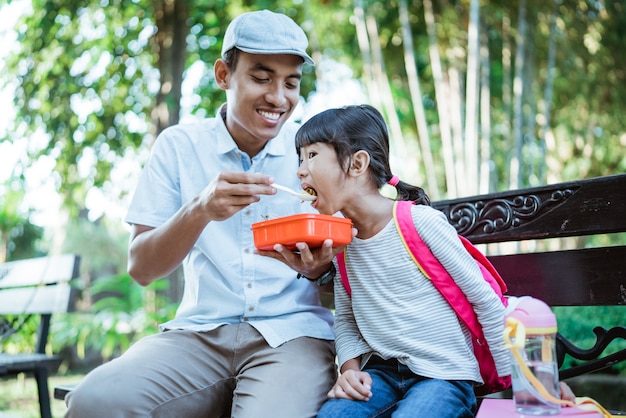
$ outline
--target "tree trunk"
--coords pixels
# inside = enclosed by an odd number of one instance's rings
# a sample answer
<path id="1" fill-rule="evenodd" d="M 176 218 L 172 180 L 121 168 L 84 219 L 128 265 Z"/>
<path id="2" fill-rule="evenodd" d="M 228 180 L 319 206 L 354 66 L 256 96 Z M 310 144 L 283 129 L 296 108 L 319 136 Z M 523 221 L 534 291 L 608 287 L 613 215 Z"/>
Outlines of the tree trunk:
<path id="1" fill-rule="evenodd" d="M 486 194 L 496 189 L 495 183 L 492 188 L 491 179 L 491 167 L 492 163 L 491 156 L 491 105 L 490 98 L 491 94 L 490 89 L 490 57 L 488 45 L 487 28 L 482 24 L 480 56 L 481 61 L 480 104 L 480 161 L 479 188 L 478 192 L 481 194 Z"/>
<path id="2" fill-rule="evenodd" d="M 505 142 L 509 142 L 512 137 L 511 127 L 512 125 L 512 99 L 511 95 L 512 89 L 512 81 L 511 77 L 512 71 L 512 58 L 511 35 L 511 23 L 506 8 L 503 8 L 502 29 L 502 68 L 503 73 L 502 88 L 503 118 L 503 135 Z M 510 148 L 504 151 L 507 155 L 504 167 L 509 167 L 512 156 Z M 502 173 L 509 178 L 508 181 L 510 184 L 510 172 L 506 172 Z"/>
<path id="3" fill-rule="evenodd" d="M 400 122 L 395 107 L 393 96 L 385 70 L 383 57 L 379 37 L 377 23 L 373 16 L 366 16 L 366 25 L 373 58 L 373 69 L 376 85 L 381 94 L 382 107 L 386 115 L 389 127 L 390 143 L 392 150 L 392 156 L 401 156 L 403 159 L 412 154 L 408 150 L 403 137 Z M 409 177 L 417 177 L 417 164 L 402 164 L 403 174 Z"/>
<path id="4" fill-rule="evenodd" d="M 183 74 L 185 66 L 187 45 L 186 40 L 188 33 L 187 20 L 189 16 L 189 2 L 185 0 L 163 0 L 154 2 L 157 31 L 155 38 L 158 58 L 158 66 L 160 74 L 160 87 L 156 99 L 156 103 L 151 116 L 153 121 L 155 139 L 166 127 L 179 123 L 182 91 Z M 182 269 L 180 266 L 165 278 L 170 283 L 166 292 L 169 300 L 177 302 L 182 298 L 183 281 Z"/>
<path id="5" fill-rule="evenodd" d="M 354 12 L 355 20 L 355 26 L 357 34 L 357 38 L 363 62 L 363 78 L 366 88 L 367 94 L 371 101 L 373 106 L 380 109 L 381 107 L 381 101 L 378 90 L 375 86 L 372 65 L 372 55 L 365 20 L 365 14 L 362 0 L 355 0 Z"/>
<path id="6" fill-rule="evenodd" d="M 180 107 L 183 75 L 186 58 L 186 37 L 188 33 L 187 22 L 189 15 L 189 3 L 185 0 L 162 0 L 154 3 L 157 32 L 155 36 L 160 77 L 160 87 L 156 99 L 156 103 L 152 115 L 155 137 L 165 128 L 179 122 L 180 115 Z"/>
<path id="7" fill-rule="evenodd" d="M 468 29 L 467 64 L 465 103 L 465 132 L 464 137 L 465 159 L 465 192 L 471 195 L 477 194 L 479 182 L 478 179 L 478 121 L 479 99 L 480 43 L 480 6 L 478 0 L 471 0 L 470 5 L 470 15 Z"/>
<path id="8" fill-rule="evenodd" d="M 521 163 L 522 159 L 523 127 L 523 76 L 525 49 L 525 41 L 527 28 L 526 19 L 526 0 L 520 0 L 519 5 L 518 32 L 517 31 L 516 42 L 515 71 L 513 86 L 514 107 L 513 114 L 513 153 L 510 165 L 510 176 L 509 189 L 517 189 L 521 187 Z"/>
<path id="9" fill-rule="evenodd" d="M 9 233 L 7 232 L 0 231 L 0 263 L 3 263 L 7 261 L 8 246 L 9 238 Z"/>
<path id="10" fill-rule="evenodd" d="M 536 134 L 536 125 L 537 103 L 533 80 L 536 80 L 536 51 L 532 42 L 527 44 L 526 51 L 526 57 L 524 61 L 524 71 L 523 92 L 525 105 L 523 109 L 525 121 L 522 133 L 522 146 L 523 152 L 521 158 L 522 175 L 520 182 L 522 187 L 534 186 L 538 185 L 537 176 L 540 157 L 538 150 Z M 532 18 L 527 23 L 527 36 L 532 40 L 534 29 L 534 22 Z"/>
<path id="11" fill-rule="evenodd" d="M 435 22 L 433 8 L 431 0 L 424 0 L 423 2 L 425 19 L 429 42 L 429 52 L 435 88 L 436 101 L 439 118 L 439 126 L 442 145 L 442 149 L 445 171 L 447 195 L 449 198 L 457 196 L 457 186 L 455 172 L 455 167 L 452 143 L 451 128 L 449 113 L 450 108 L 444 81 L 444 75 L 438 47 Z"/>
<path id="12" fill-rule="evenodd" d="M 450 121 L 452 137 L 452 144 L 454 156 L 455 168 L 454 174 L 456 178 L 455 182 L 457 186 L 456 194 L 451 197 L 458 197 L 463 194 L 470 195 L 466 191 L 467 180 L 465 176 L 465 167 L 463 131 L 464 122 L 463 121 L 463 108 L 464 104 L 463 95 L 463 77 L 458 68 L 451 64 L 448 66 L 448 74 L 446 87 L 449 106 L 448 111 Z"/>
<path id="13" fill-rule="evenodd" d="M 541 159 L 542 163 L 539 171 L 540 181 L 546 185 L 549 154 L 547 148 L 547 135 L 551 135 L 550 120 L 551 122 L 551 110 L 553 90 L 555 67 L 556 43 L 557 27 L 556 23 L 557 19 L 558 7 L 561 0 L 554 0 L 554 4 L 550 19 L 550 29 L 548 55 L 546 82 L 544 94 L 544 116 L 540 127 L 539 138 L 540 148 L 544 158 Z"/>
<path id="14" fill-rule="evenodd" d="M 439 200 L 439 192 L 436 175 L 430 143 L 430 136 L 428 130 L 428 126 L 422 99 L 422 95 L 413 44 L 413 40 L 406 0 L 399 0 L 399 14 L 403 37 L 404 55 L 405 68 L 407 73 L 408 84 L 415 117 L 418 135 L 418 140 L 424 165 L 424 170 L 427 181 L 428 193 L 432 200 Z"/>

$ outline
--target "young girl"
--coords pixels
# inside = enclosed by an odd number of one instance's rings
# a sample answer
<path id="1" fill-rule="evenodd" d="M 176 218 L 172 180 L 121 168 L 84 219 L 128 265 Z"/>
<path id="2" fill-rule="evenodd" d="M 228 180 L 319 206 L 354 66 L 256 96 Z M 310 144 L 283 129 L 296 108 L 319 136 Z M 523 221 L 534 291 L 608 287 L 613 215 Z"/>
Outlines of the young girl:
<path id="1" fill-rule="evenodd" d="M 482 381 L 468 332 L 459 322 L 455 313 L 431 282 L 420 272 L 403 244 L 392 219 L 394 201 L 382 195 L 379 190 L 387 182 L 397 189 L 397 200 L 411 200 L 418 203 L 411 208 L 413 221 L 424 242 L 451 275 L 473 305 L 496 363 L 498 373 L 503 376 L 510 374 L 509 358 L 503 343 L 503 305 L 482 276 L 473 258 L 466 252 L 455 231 L 441 212 L 431 208 L 424 190 L 401 181 L 392 173 L 389 163 L 389 141 L 386 124 L 380 113 L 371 106 L 361 105 L 328 110 L 313 117 L 302 126 L 296 135 L 296 146 L 300 156 L 298 174 L 303 189 L 314 190 L 317 198 L 313 205 L 322 214 L 340 213 L 352 220 L 358 233 L 346 250 L 346 265 L 352 291 L 351 298 L 337 278 L 334 286 L 336 313 L 336 346 L 341 375 L 328 394 L 329 398 L 317 417 L 473 417 L 476 407 L 473 384 Z"/>

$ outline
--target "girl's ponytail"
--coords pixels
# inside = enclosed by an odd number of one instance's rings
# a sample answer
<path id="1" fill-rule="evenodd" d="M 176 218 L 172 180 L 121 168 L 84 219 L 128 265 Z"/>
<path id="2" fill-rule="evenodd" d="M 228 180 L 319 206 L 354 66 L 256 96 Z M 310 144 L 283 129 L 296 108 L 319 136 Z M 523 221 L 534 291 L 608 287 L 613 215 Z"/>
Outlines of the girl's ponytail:
<path id="1" fill-rule="evenodd" d="M 425 205 L 430 206 L 430 200 L 425 191 L 420 187 L 411 185 L 400 180 L 398 176 L 392 175 L 386 184 L 388 184 L 396 188 L 397 192 L 397 196 L 396 200 L 406 200 L 413 201 L 417 204 L 421 204 Z"/>

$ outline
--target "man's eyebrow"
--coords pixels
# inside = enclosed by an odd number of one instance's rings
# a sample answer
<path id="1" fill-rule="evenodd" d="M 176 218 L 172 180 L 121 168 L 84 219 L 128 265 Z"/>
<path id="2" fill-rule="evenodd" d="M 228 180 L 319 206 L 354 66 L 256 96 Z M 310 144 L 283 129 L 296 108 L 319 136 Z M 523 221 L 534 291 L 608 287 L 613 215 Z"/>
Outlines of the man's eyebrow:
<path id="1" fill-rule="evenodd" d="M 272 68 L 268 67 L 265 65 L 261 63 L 257 63 L 253 68 L 253 70 L 258 70 L 266 72 L 273 74 L 275 74 L 276 71 Z M 299 73 L 295 73 L 290 75 L 286 78 L 296 78 L 300 81 L 302 79 L 302 75 Z"/>

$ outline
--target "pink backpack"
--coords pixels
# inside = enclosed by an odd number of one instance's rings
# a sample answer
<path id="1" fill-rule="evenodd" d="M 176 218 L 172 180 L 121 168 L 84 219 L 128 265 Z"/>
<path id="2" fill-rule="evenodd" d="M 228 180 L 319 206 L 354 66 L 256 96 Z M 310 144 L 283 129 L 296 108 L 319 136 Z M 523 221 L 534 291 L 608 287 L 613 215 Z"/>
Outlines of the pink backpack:
<path id="1" fill-rule="evenodd" d="M 430 279 L 454 310 L 461 321 L 471 333 L 474 353 L 479 365 L 484 384 L 475 388 L 475 392 L 478 396 L 505 390 L 511 386 L 511 376 L 500 377 L 497 372 L 495 363 L 483 334 L 481 326 L 469 301 L 445 269 L 435 257 L 421 238 L 414 225 L 411 213 L 411 207 L 414 202 L 408 201 L 398 201 L 394 204 L 393 217 L 398 231 L 409 253 L 418 267 L 426 277 Z M 484 278 L 491 286 L 501 300 L 505 307 L 508 301 L 503 295 L 507 290 L 505 282 L 487 258 L 467 239 L 460 235 L 458 236 L 466 249 L 474 258 L 482 273 Z M 345 265 L 344 252 L 337 255 L 338 266 L 342 281 L 347 293 L 351 296 L 351 290 Z"/>

